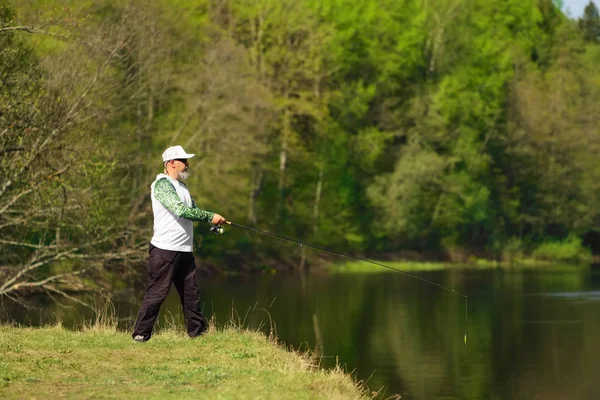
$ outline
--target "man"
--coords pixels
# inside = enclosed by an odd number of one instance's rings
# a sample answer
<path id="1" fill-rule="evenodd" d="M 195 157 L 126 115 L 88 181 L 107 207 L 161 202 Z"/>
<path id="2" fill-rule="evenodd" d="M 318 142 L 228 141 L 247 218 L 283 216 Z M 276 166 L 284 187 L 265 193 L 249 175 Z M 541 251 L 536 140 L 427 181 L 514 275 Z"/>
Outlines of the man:
<path id="1" fill-rule="evenodd" d="M 195 156 L 185 152 L 181 145 L 167 148 L 162 155 L 164 170 L 151 185 L 151 198 L 154 217 L 154 233 L 149 248 L 150 256 L 147 263 L 149 281 L 139 313 L 134 327 L 133 336 L 134 341 L 143 342 L 149 340 L 161 305 L 165 299 L 173 282 L 179 294 L 187 327 L 187 332 L 190 337 L 198 336 L 209 327 L 199 308 L 199 292 L 196 281 L 193 251 L 193 221 L 206 221 L 218 226 L 228 221 L 220 215 L 212 212 L 199 209 L 192 199 L 186 185 L 180 182 L 188 177 L 188 160 Z"/>

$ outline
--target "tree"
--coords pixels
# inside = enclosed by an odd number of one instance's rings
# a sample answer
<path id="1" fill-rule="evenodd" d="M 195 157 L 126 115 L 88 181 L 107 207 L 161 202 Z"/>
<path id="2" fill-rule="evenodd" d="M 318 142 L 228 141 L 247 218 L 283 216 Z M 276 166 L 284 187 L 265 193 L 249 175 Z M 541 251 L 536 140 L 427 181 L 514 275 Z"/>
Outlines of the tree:
<path id="1" fill-rule="evenodd" d="M 539 236 L 544 235 L 566 236 L 568 231 L 582 233 L 592 228 L 597 215 L 595 195 L 598 191 L 598 170 L 592 161 L 600 143 L 594 110 L 600 93 L 598 84 L 589 65 L 585 64 L 584 46 L 576 31 L 565 23 L 556 32 L 556 44 L 553 49 L 553 66 L 542 71 L 531 68 L 522 71 L 514 83 L 511 95 L 510 109 L 512 126 L 507 139 L 508 151 L 512 165 L 507 167 L 507 175 L 521 194 L 518 211 L 519 231 Z"/>
<path id="2" fill-rule="evenodd" d="M 86 287 L 81 278 L 84 273 L 96 275 L 107 260 L 139 255 L 139 249 L 117 250 L 124 237 L 123 209 L 119 204 L 126 189 L 115 185 L 115 177 L 120 175 L 120 154 L 114 150 L 114 138 L 106 129 L 113 111 L 114 89 L 110 67 L 124 45 L 120 29 L 113 30 L 115 35 L 108 38 L 100 31 L 77 40 L 78 32 L 70 32 L 59 40 L 69 39 L 64 50 L 39 57 L 20 35 L 32 33 L 47 36 L 43 31 L 7 30 L 13 22 L 11 10 L 3 5 L 0 38 L 3 56 L 0 62 L 0 103 L 3 111 L 0 115 L 0 150 L 4 156 L 0 159 L 0 237 L 2 261 L 0 268 L 0 296 L 12 297 L 28 290 L 42 290 L 68 295 L 67 291 Z"/>
<path id="3" fill-rule="evenodd" d="M 600 14 L 598 9 L 594 2 L 590 1 L 584 10 L 583 16 L 579 19 L 578 24 L 583 37 L 586 42 L 598 43 L 600 40 Z"/>

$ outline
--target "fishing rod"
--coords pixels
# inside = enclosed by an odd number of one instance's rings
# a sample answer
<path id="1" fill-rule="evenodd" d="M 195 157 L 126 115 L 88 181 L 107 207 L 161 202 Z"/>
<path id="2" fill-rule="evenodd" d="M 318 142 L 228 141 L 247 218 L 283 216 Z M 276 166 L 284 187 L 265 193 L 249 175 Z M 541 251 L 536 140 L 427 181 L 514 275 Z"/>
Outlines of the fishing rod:
<path id="1" fill-rule="evenodd" d="M 306 246 L 320 251 L 358 261 L 370 263 L 399 273 L 404 275 L 424 282 L 448 291 L 465 298 L 465 323 L 468 323 L 468 296 L 454 289 L 401 270 L 375 261 L 360 257 L 354 256 L 327 248 L 280 235 L 235 223 L 230 221 L 226 221 L 227 224 L 263 235 L 298 244 L 302 247 Z M 219 225 L 213 225 L 209 230 L 215 234 L 220 235 L 224 233 L 223 227 Z M 464 339 L 465 346 L 467 343 L 467 335 L 465 332 Z"/>

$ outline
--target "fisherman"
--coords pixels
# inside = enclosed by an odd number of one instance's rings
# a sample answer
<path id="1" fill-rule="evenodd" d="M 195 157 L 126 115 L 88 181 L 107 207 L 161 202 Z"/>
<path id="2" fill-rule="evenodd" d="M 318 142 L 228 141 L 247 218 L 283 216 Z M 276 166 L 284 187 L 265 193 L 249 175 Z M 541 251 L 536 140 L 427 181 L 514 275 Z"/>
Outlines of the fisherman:
<path id="1" fill-rule="evenodd" d="M 149 246 L 149 258 L 147 262 L 147 269 L 149 281 L 135 325 L 132 336 L 134 341 L 143 342 L 149 340 L 161 306 L 167 295 L 173 282 L 179 294 L 184 314 L 188 335 L 193 338 L 202 334 L 208 327 L 208 322 L 202 314 L 199 307 L 200 300 L 195 271 L 195 262 L 193 254 L 193 221 L 205 221 L 217 226 L 227 222 L 223 216 L 212 212 L 199 209 L 194 202 L 186 186 L 182 181 L 188 178 L 189 159 L 195 156 L 185 152 L 182 146 L 171 146 L 162 155 L 164 170 L 151 185 L 151 197 L 154 220 L 154 234 Z"/>

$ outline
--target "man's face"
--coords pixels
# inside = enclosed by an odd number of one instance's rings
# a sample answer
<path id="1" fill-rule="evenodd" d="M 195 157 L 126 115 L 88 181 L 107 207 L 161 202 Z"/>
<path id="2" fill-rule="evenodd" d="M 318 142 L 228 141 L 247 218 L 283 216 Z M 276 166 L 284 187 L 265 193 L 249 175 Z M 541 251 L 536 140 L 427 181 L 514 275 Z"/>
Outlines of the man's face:
<path id="1" fill-rule="evenodd" d="M 187 179 L 188 175 L 188 168 L 189 164 L 187 159 L 176 159 L 171 161 L 171 162 L 177 173 L 178 179 L 184 180 Z"/>

